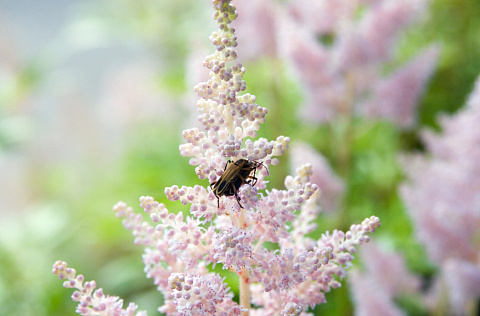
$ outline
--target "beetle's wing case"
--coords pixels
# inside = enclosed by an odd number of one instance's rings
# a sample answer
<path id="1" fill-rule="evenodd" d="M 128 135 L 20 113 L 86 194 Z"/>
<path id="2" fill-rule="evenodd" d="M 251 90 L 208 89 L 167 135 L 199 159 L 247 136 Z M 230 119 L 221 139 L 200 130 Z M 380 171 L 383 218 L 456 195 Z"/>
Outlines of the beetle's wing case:
<path id="1" fill-rule="evenodd" d="M 213 191 L 217 193 L 215 194 L 222 195 L 222 193 L 225 189 L 227 186 L 227 182 L 226 182 L 220 178 L 213 186 Z"/>
<path id="2" fill-rule="evenodd" d="M 249 161 L 245 161 L 245 162 L 238 172 L 238 173 L 236 177 L 233 181 L 232 185 L 237 192 L 239 189 L 243 184 L 250 183 L 249 179 L 256 179 L 255 177 L 250 174 L 255 171 L 255 165 L 254 163 Z"/>
<path id="3" fill-rule="evenodd" d="M 213 189 L 216 193 L 216 194 L 220 196 L 225 195 L 233 195 L 234 193 L 230 188 L 231 185 L 235 180 L 238 174 L 239 168 L 239 167 L 236 163 L 232 163 L 228 161 L 224 172 L 216 183 L 214 184 Z"/>

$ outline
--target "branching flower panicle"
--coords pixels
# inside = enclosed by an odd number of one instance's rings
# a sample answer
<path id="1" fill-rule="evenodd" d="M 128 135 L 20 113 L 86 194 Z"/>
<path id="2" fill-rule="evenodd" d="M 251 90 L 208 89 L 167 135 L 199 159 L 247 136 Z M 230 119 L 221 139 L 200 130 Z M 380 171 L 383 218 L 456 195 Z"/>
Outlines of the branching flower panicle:
<path id="1" fill-rule="evenodd" d="M 84 275 L 76 275 L 76 270 L 68 267 L 66 262 L 58 261 L 53 265 L 52 274 L 53 272 L 60 279 L 65 279 L 64 286 L 66 288 L 75 288 L 76 290 L 72 296 L 72 300 L 79 303 L 76 310 L 77 313 L 83 315 L 91 315 L 106 316 L 110 315 L 141 316 L 147 316 L 146 312 L 142 311 L 135 313 L 138 307 L 132 303 L 125 309 L 122 308 L 123 304 L 123 300 L 115 296 L 104 295 L 102 288 L 96 289 L 96 281 L 84 281 Z"/>
<path id="2" fill-rule="evenodd" d="M 439 268 L 439 274 L 434 284 L 428 304 L 432 311 L 440 306 L 451 315 L 473 315 L 480 295 L 480 245 L 479 241 L 480 213 L 479 193 L 480 183 L 480 130 L 478 126 L 480 119 L 480 75 L 464 108 L 450 117 L 442 116 L 440 122 L 443 132 L 439 134 L 429 130 L 423 131 L 422 137 L 429 155 L 415 155 L 404 157 L 403 163 L 407 176 L 407 180 L 400 189 L 402 198 L 413 221 L 417 238 L 424 246 L 429 257 Z"/>
<path id="3" fill-rule="evenodd" d="M 209 183 L 192 187 L 174 185 L 165 189 L 167 199 L 189 205 L 190 217 L 171 212 L 162 204 L 147 196 L 140 197 L 140 205 L 150 217 L 149 222 L 121 201 L 113 209 L 117 217 L 123 218 L 123 225 L 133 233 L 136 244 L 146 247 L 143 257 L 147 277 L 152 278 L 159 291 L 163 293 L 165 302 L 158 310 L 168 315 L 236 315 L 259 312 L 278 315 L 297 315 L 318 304 L 326 302 L 324 293 L 340 286 L 338 278 L 344 276 L 355 251 L 355 246 L 369 241 L 367 234 L 375 231 L 380 225 L 379 219 L 373 216 L 345 233 L 338 231 L 324 234 L 320 240 L 314 240 L 305 236 L 315 228 L 313 222 L 318 212 L 306 203 L 317 191 L 317 185 L 310 183 L 311 165 L 307 164 L 297 169 L 296 175 L 285 178 L 285 189 L 265 190 L 269 166 L 279 164 L 275 157 L 284 154 L 289 145 L 289 138 L 282 136 L 270 141 L 264 138 L 257 138 L 257 133 L 268 111 L 255 103 L 255 96 L 245 93 L 246 85 L 243 79 L 245 68 L 237 60 L 235 31 L 229 24 L 237 17 L 230 0 L 213 0 L 214 17 L 220 28 L 209 37 L 217 50 L 205 58 L 203 65 L 210 70 L 210 79 L 195 86 L 195 90 L 200 98 L 197 104 L 201 128 L 193 128 L 182 132 L 186 143 L 179 147 L 181 155 L 191 157 L 190 164 L 195 166 L 199 179 L 208 179 Z M 236 162 L 239 158 L 256 162 L 256 174 L 233 184 L 243 207 L 237 201 L 237 196 L 219 196 L 219 203 L 209 184 L 220 180 L 228 160 Z M 240 303 L 236 303 L 225 279 L 209 268 L 218 265 L 238 274 L 240 281 Z M 278 249 L 273 251 L 264 247 L 266 242 L 278 244 Z M 259 308 L 252 309 L 252 302 Z"/>

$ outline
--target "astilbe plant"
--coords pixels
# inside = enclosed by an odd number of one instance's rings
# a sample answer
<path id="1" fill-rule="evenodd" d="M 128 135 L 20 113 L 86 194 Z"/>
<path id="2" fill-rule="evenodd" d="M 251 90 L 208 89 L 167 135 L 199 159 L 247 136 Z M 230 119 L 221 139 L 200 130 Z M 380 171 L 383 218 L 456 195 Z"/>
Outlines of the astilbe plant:
<path id="1" fill-rule="evenodd" d="M 229 0 L 213 0 L 214 17 L 220 28 L 209 37 L 216 48 L 214 53 L 206 57 L 203 63 L 210 71 L 210 79 L 196 86 L 195 90 L 200 99 L 197 103 L 201 128 L 186 129 L 183 134 L 186 143 L 180 146 L 181 155 L 189 157 L 200 179 L 208 179 L 211 184 L 219 180 L 229 159 L 235 160 L 240 158 L 261 162 L 256 173 L 257 183 L 247 182 L 237 189 L 242 205 L 232 196 L 220 196 L 219 202 L 211 189 L 198 185 L 193 187 L 173 186 L 165 189 L 166 198 L 190 206 L 190 216 L 169 212 L 163 204 L 145 196 L 140 198 L 140 205 L 152 220 L 148 222 L 121 201 L 113 209 L 117 217 L 123 218 L 123 225 L 135 235 L 135 243 L 145 247 L 143 258 L 147 277 L 151 278 L 166 300 L 158 310 L 168 315 L 234 315 L 247 314 L 294 315 L 306 314 L 308 308 L 325 302 L 325 293 L 340 286 L 338 278 L 344 277 L 353 257 L 355 246 L 369 241 L 368 233 L 374 232 L 381 224 L 376 216 L 368 218 L 345 233 L 341 231 L 326 232 L 318 241 L 306 236 L 316 228 L 314 221 L 319 211 L 317 204 L 307 203 L 318 187 L 310 182 L 311 166 L 307 164 L 297 168 L 296 175 L 285 178 L 285 190 L 271 189 L 259 194 L 266 186 L 269 167 L 279 163 L 275 156 L 283 155 L 289 144 L 289 138 L 282 136 L 273 141 L 256 137 L 268 111 L 255 103 L 255 96 L 242 92 L 247 88 L 243 76 L 245 69 L 237 60 L 236 37 L 230 22 L 236 18 L 236 12 Z M 87 282 L 63 261 L 56 261 L 52 271 L 61 279 L 66 279 L 63 286 L 76 289 L 72 297 L 78 303 L 77 312 L 83 315 L 134 315 L 137 306 L 131 303 L 125 311 L 119 298 L 104 295 L 102 289 L 96 289 L 95 281 Z M 218 265 L 237 274 L 240 281 L 240 302 L 233 301 L 233 294 L 224 278 L 209 268 Z M 265 247 L 266 242 L 278 245 L 277 250 L 270 250 Z"/>
<path id="2" fill-rule="evenodd" d="M 345 187 L 344 182 L 331 169 L 326 158 L 315 150 L 314 148 L 307 143 L 296 141 L 293 145 L 290 151 L 291 160 L 294 167 L 300 166 L 305 163 L 310 163 L 312 166 L 312 175 L 310 178 L 311 182 L 318 185 L 319 189 L 309 201 L 311 204 L 315 199 L 325 213 L 333 213 L 338 210 L 341 198 L 344 193 Z"/>
<path id="3" fill-rule="evenodd" d="M 364 271 L 354 270 L 350 272 L 348 279 L 351 288 L 355 311 L 355 316 L 382 315 L 398 316 L 407 314 L 395 303 L 402 299 L 410 297 L 420 297 L 420 278 L 409 271 L 404 259 L 400 253 L 387 252 L 382 248 L 380 244 L 374 242 L 367 245 L 360 250 L 358 254 L 362 261 L 364 266 Z M 375 291 L 376 295 L 370 295 Z"/>
<path id="4" fill-rule="evenodd" d="M 342 1 L 332 0 L 315 1 L 303 0 L 276 1 L 272 0 L 259 0 L 254 2 L 238 1 L 239 13 L 247 12 L 251 15 L 244 15 L 235 23 L 239 30 L 239 38 L 247 44 L 242 49 L 251 59 L 266 54 L 272 57 L 282 57 L 287 61 L 297 76 L 304 94 L 304 100 L 301 113 L 305 121 L 320 124 L 336 122 L 338 118 L 360 117 L 387 120 L 402 128 L 411 128 L 415 122 L 415 112 L 418 101 L 435 66 L 438 54 L 438 48 L 435 44 L 428 47 L 406 63 L 390 71 L 396 62 L 396 48 L 400 46 L 402 35 L 411 27 L 425 16 L 430 0 L 383 0 L 369 1 L 347 0 Z"/>
<path id="5" fill-rule="evenodd" d="M 352 286 L 355 305 L 355 315 L 372 315 L 373 310 L 384 315 L 403 315 L 408 314 L 394 303 L 404 294 L 416 297 L 417 305 L 426 313 L 438 315 L 478 315 L 478 300 L 480 296 L 480 229 L 480 197 L 478 188 L 480 188 L 480 129 L 478 125 L 480 121 L 480 76 L 465 108 L 454 115 L 442 117 L 441 122 L 442 133 L 437 134 L 431 131 L 423 131 L 422 138 L 426 145 L 426 153 L 407 156 L 402 158 L 402 163 L 408 177 L 400 188 L 401 197 L 414 224 L 416 236 L 423 245 L 431 262 L 438 267 L 437 271 L 429 277 L 429 283 L 421 287 L 422 278 L 409 272 L 403 258 L 398 254 L 388 254 L 373 242 L 359 252 L 366 268 L 364 272 L 353 271 L 349 279 Z M 367 288 L 374 289 L 381 294 L 372 296 L 365 293 Z"/>
<path id="6" fill-rule="evenodd" d="M 401 194 L 414 223 L 418 239 L 424 245 L 429 257 L 440 269 L 440 274 L 436 280 L 428 304 L 430 308 L 448 310 L 451 315 L 474 315 L 480 296 L 480 190 L 480 76 L 464 109 L 451 117 L 443 117 L 441 121 L 442 134 L 436 134 L 430 131 L 424 132 L 423 137 L 429 154 L 409 157 L 404 162 L 408 180 L 401 188 Z"/>
<path id="7" fill-rule="evenodd" d="M 331 122 L 340 117 L 350 118 L 358 116 L 374 119 L 384 119 L 404 128 L 411 127 L 415 121 L 415 111 L 418 100 L 435 65 L 439 48 L 433 45 L 425 49 L 409 62 L 386 74 L 384 70 L 392 67 L 400 36 L 424 13 L 429 0 L 412 0 L 400 1 L 390 0 L 368 1 L 342 1 L 328 0 L 319 2 L 315 7 L 307 0 L 290 1 L 278 30 L 280 53 L 287 58 L 303 84 L 306 100 L 302 113 L 306 120 L 319 123 Z"/>

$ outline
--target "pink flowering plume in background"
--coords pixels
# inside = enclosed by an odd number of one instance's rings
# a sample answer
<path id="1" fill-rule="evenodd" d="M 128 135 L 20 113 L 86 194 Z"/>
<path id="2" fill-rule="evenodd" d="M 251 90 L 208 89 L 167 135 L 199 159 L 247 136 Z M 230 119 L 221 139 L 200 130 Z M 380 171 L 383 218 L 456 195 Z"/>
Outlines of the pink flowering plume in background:
<path id="1" fill-rule="evenodd" d="M 398 298 L 404 295 L 418 295 L 420 288 L 420 278 L 409 272 L 402 255 L 398 253 L 387 252 L 377 243 L 371 243 L 363 248 L 359 251 L 359 255 L 364 265 L 364 271 L 360 272 L 359 270 L 351 271 L 348 279 L 352 292 L 356 316 L 381 315 L 388 315 L 392 316 L 401 315 L 407 315 L 394 303 Z"/>
<path id="2" fill-rule="evenodd" d="M 309 200 L 310 204 L 314 199 L 322 208 L 323 211 L 332 212 L 339 208 L 340 198 L 344 191 L 344 183 L 338 176 L 334 174 L 325 158 L 307 143 L 296 141 L 291 148 L 291 153 L 292 165 L 297 168 L 306 163 L 310 163 L 312 167 L 312 172 L 311 181 L 319 186 L 320 190 L 316 192 L 313 199 Z"/>
<path id="3" fill-rule="evenodd" d="M 438 134 L 431 131 L 425 131 L 423 137 L 427 150 L 426 154 L 406 158 L 404 162 L 407 180 L 401 189 L 401 193 L 409 214 L 414 223 L 417 238 L 424 245 L 430 260 L 440 268 L 440 273 L 430 296 L 431 307 L 448 305 L 451 314 L 462 315 L 472 309 L 480 297 L 480 143 L 480 77 L 465 107 L 451 117 L 444 116 L 441 120 L 442 133 Z M 448 303 L 442 299 L 445 295 L 449 298 Z"/>
<path id="4" fill-rule="evenodd" d="M 390 0 L 374 1 L 345 1 L 340 4 L 333 0 L 323 2 L 317 10 L 309 9 L 309 1 L 292 1 L 279 26 L 279 49 L 289 62 L 303 83 L 306 99 L 301 113 L 306 120 L 319 123 L 328 122 L 340 117 L 361 116 L 374 119 L 379 118 L 388 120 L 402 127 L 410 127 L 415 121 L 415 112 L 418 99 L 436 63 L 438 49 L 433 46 L 423 51 L 412 61 L 390 73 L 383 74 L 385 66 L 393 60 L 397 39 L 425 10 L 428 1 L 394 1 Z M 317 38 L 324 38 L 322 42 Z"/>
<path id="5" fill-rule="evenodd" d="M 302 117 L 307 121 L 318 123 L 330 122 L 339 117 L 360 116 L 373 119 L 385 119 L 403 128 L 411 127 L 416 121 L 416 107 L 426 84 L 436 65 L 439 49 L 434 45 L 428 47 L 396 69 L 384 72 L 395 60 L 395 53 L 401 39 L 401 35 L 424 16 L 430 0 L 414 0 L 398 1 L 394 0 L 364 1 L 351 0 L 343 1 L 330 0 L 318 1 L 299 0 L 280 2 L 269 0 L 260 0 L 254 2 L 238 1 L 239 11 L 249 13 L 235 23 L 239 33 L 239 42 L 246 45 L 240 52 L 251 59 L 259 55 L 258 48 L 262 44 L 263 54 L 283 58 L 287 61 L 298 78 L 305 97 L 301 111 Z"/>
<path id="6" fill-rule="evenodd" d="M 188 216 L 167 210 L 164 204 L 146 196 L 140 197 L 140 205 L 150 217 L 148 221 L 121 201 L 113 207 L 116 216 L 123 219 L 123 225 L 133 233 L 136 244 L 146 248 L 143 255 L 144 271 L 164 297 L 164 303 L 158 310 L 167 315 L 309 315 L 308 309 L 325 302 L 325 293 L 340 286 L 356 250 L 355 246 L 369 241 L 368 233 L 374 232 L 381 224 L 375 215 L 365 219 L 362 223 L 354 225 L 346 232 L 336 230 L 324 234 L 317 240 L 306 236 L 316 228 L 315 220 L 320 209 L 316 204 L 309 202 L 317 190 L 317 185 L 311 182 L 312 170 L 319 167 L 308 163 L 298 166 L 294 175 L 285 177 L 285 189 L 266 189 L 269 172 L 273 173 L 279 161 L 275 157 L 283 155 L 289 146 L 289 137 L 280 136 L 273 140 L 258 137 L 257 132 L 265 121 L 267 109 L 257 105 L 255 96 L 245 92 L 247 83 L 242 79 L 246 69 L 237 60 L 237 39 L 230 23 L 238 16 L 230 0 L 213 0 L 214 18 L 220 28 L 209 37 L 216 50 L 204 59 L 203 64 L 209 71 L 209 79 L 194 87 L 199 99 L 197 103 L 198 119 L 201 127 L 183 130 L 184 144 L 180 145 L 180 155 L 190 157 L 190 164 L 196 166 L 195 171 L 201 181 L 193 187 L 175 185 L 164 189 L 167 199 L 189 207 Z M 95 281 L 87 282 L 63 261 L 56 261 L 52 272 L 65 281 L 63 286 L 76 289 L 71 299 L 78 302 L 77 313 L 84 315 L 144 315 L 144 312 L 136 312 L 137 306 L 132 303 L 124 310 L 120 298 L 103 294 L 102 289 L 96 289 Z M 208 185 L 221 179 L 227 160 L 236 160 L 240 158 L 263 163 L 256 169 L 257 184 L 246 183 L 237 190 L 243 206 L 239 205 L 235 197 L 221 196 L 219 201 Z M 239 304 L 233 298 L 233 294 L 224 277 L 211 270 L 217 265 L 234 273 L 239 279 L 240 295 Z M 266 244 L 278 245 L 277 250 L 267 249 Z M 331 191 L 340 190 L 340 184 Z"/>
<path id="7" fill-rule="evenodd" d="M 444 315 L 476 315 L 477 304 L 480 297 L 480 179 L 480 87 L 480 76 L 465 107 L 454 115 L 441 117 L 441 133 L 425 130 L 422 137 L 426 145 L 426 153 L 402 157 L 402 163 L 408 178 L 399 189 L 408 213 L 413 222 L 416 236 L 424 247 L 430 260 L 438 269 L 427 286 L 422 289 L 421 284 L 422 278 L 409 271 L 401 255 L 389 253 L 376 243 L 372 243 L 362 248 L 359 253 L 365 267 L 364 271 L 351 271 L 349 278 L 355 304 L 355 315 L 408 315 L 396 302 L 402 295 L 414 297 L 425 312 Z M 369 295 L 372 291 L 379 295 Z"/>

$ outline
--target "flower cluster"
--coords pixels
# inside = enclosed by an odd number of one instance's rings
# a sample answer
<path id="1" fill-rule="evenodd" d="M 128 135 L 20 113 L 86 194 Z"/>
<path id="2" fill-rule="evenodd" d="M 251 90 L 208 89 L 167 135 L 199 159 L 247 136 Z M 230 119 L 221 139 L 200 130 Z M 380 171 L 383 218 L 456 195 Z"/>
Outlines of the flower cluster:
<path id="1" fill-rule="evenodd" d="M 245 14 L 237 21 L 238 35 L 242 44 L 255 45 L 254 49 L 247 46 L 247 51 L 256 51 L 256 58 L 260 53 L 284 57 L 290 64 L 300 82 L 300 87 L 304 90 L 305 100 L 301 113 L 303 118 L 307 121 L 318 123 L 332 122 L 335 118 L 355 115 L 377 119 L 386 119 L 403 128 L 412 126 L 415 121 L 415 108 L 427 81 L 434 69 L 438 54 L 438 48 L 434 45 L 423 50 L 410 61 L 386 74 L 384 69 L 391 68 L 395 61 L 394 48 L 400 35 L 425 14 L 429 0 L 413 0 L 345 1 L 327 0 L 314 2 L 307 0 L 283 1 L 260 0 L 252 2 L 238 2 L 239 12 Z"/>
<path id="2" fill-rule="evenodd" d="M 478 192 L 480 185 L 480 151 L 478 146 L 480 139 L 478 124 L 480 120 L 480 76 L 465 108 L 452 117 L 441 118 L 442 135 L 424 130 L 423 135 L 429 154 L 416 155 L 403 157 L 403 164 L 408 177 L 401 189 L 401 195 L 414 224 L 418 240 L 423 244 L 432 263 L 438 266 L 437 273 L 429 277 L 430 281 L 422 289 L 421 282 L 422 278 L 409 272 L 403 258 L 397 253 L 388 253 L 377 242 L 361 248 L 360 253 L 365 268 L 364 272 L 354 271 L 350 275 L 349 280 L 353 290 L 353 295 L 357 315 L 402 315 L 406 314 L 395 303 L 401 297 L 407 295 L 416 299 L 417 305 L 431 312 L 441 310 L 452 315 L 476 315 L 476 303 L 480 295 L 480 262 L 478 256 L 480 249 L 478 242 L 480 222 Z M 369 295 L 374 290 L 377 295 Z"/>
<path id="3" fill-rule="evenodd" d="M 348 278 L 352 291 L 356 315 L 370 315 L 374 314 L 389 315 L 405 315 L 395 303 L 400 297 L 408 295 L 414 295 L 419 296 L 420 284 L 420 279 L 409 272 L 402 256 L 398 253 L 390 253 L 383 250 L 378 243 L 371 243 L 361 248 L 359 252 L 359 256 L 364 264 L 364 271 L 361 272 L 357 270 L 351 271 Z M 375 295 L 371 295 L 374 291 Z"/>
<path id="4" fill-rule="evenodd" d="M 64 283 L 64 288 L 73 288 L 77 289 L 72 296 L 72 300 L 80 303 L 77 307 L 76 312 L 82 315 L 94 315 L 105 316 L 110 315 L 141 316 L 146 316 L 146 312 L 142 311 L 135 313 L 137 309 L 136 305 L 132 303 L 125 309 L 122 308 L 123 304 L 123 300 L 115 296 L 104 295 L 102 288 L 96 289 L 96 281 L 90 281 L 84 282 L 84 275 L 76 275 L 76 269 L 68 268 L 66 262 L 58 261 L 53 265 L 52 273 L 56 275 L 60 279 L 67 279 Z"/>
<path id="5" fill-rule="evenodd" d="M 243 309 L 231 300 L 232 296 L 222 278 L 212 274 L 205 276 L 192 275 L 180 273 L 172 273 L 168 279 L 169 286 L 172 290 L 172 296 L 176 299 L 177 312 L 181 315 L 233 315 L 241 315 Z"/>
<path id="6" fill-rule="evenodd" d="M 305 164 L 310 163 L 312 167 L 312 174 L 311 179 L 313 183 L 317 184 L 320 189 L 308 203 L 313 203 L 318 204 L 322 207 L 323 211 L 329 212 L 333 212 L 338 209 L 341 197 L 344 192 L 344 184 L 341 178 L 340 178 L 332 171 L 326 158 L 319 153 L 312 147 L 306 143 L 296 141 L 292 147 L 290 154 L 293 166 L 297 168 Z"/>
<path id="7" fill-rule="evenodd" d="M 236 37 L 230 22 L 237 17 L 230 0 L 213 0 L 214 18 L 220 27 L 210 38 L 216 49 L 215 53 L 205 58 L 204 64 L 210 71 L 210 79 L 194 87 L 200 99 L 197 103 L 201 128 L 186 130 L 183 134 L 186 143 L 180 146 L 180 154 L 191 157 L 190 164 L 195 165 L 199 179 L 207 179 L 212 184 L 221 179 L 228 161 L 243 159 L 256 162 L 251 176 L 256 181 L 226 182 L 226 185 L 239 185 L 234 188 L 243 205 L 237 202 L 237 196 L 223 195 L 217 197 L 211 188 L 200 186 L 173 186 L 165 189 L 166 198 L 189 206 L 190 216 L 171 212 L 161 203 L 148 196 L 140 197 L 140 205 L 150 217 L 149 222 L 121 201 L 112 208 L 116 216 L 123 219 L 123 224 L 135 236 L 135 243 L 145 248 L 143 259 L 146 274 L 163 294 L 166 302 L 158 310 L 168 315 L 240 315 L 245 312 L 290 315 L 297 315 L 318 304 L 325 302 L 324 293 L 340 286 L 338 278 L 343 278 L 355 252 L 355 246 L 369 241 L 368 234 L 374 232 L 380 225 L 379 219 L 372 216 L 345 233 L 336 230 L 331 234 L 327 232 L 317 241 L 305 237 L 314 227 L 313 221 L 319 209 L 305 203 L 317 192 L 318 186 L 311 183 L 312 167 L 309 163 L 299 167 L 294 176 L 285 177 L 285 189 L 266 189 L 269 167 L 279 163 L 275 156 L 281 156 L 289 147 L 289 138 L 282 136 L 273 141 L 262 138 L 254 140 L 268 110 L 256 104 L 254 96 L 247 94 L 239 95 L 247 88 L 242 78 L 245 70 L 236 60 Z M 240 280 L 240 303 L 234 302 L 232 293 L 222 277 L 209 268 L 216 265 L 237 273 Z M 267 243 L 276 245 L 277 251 L 266 248 Z M 259 307 L 252 309 L 252 303 Z"/>
<path id="8" fill-rule="evenodd" d="M 423 137 L 430 155 L 419 155 L 406 158 L 404 162 L 408 180 L 400 190 L 410 215 L 414 222 L 418 239 L 423 243 L 431 260 L 440 266 L 441 274 L 434 288 L 430 305 L 437 306 L 442 300 L 441 287 L 448 288 L 450 310 L 455 314 L 467 314 L 467 307 L 480 298 L 480 246 L 478 242 L 480 222 L 480 204 L 478 187 L 480 189 L 480 134 L 478 124 L 480 120 L 480 76 L 465 108 L 452 117 L 443 117 L 441 121 L 443 132 L 440 136 L 430 131 L 424 132 Z"/>

